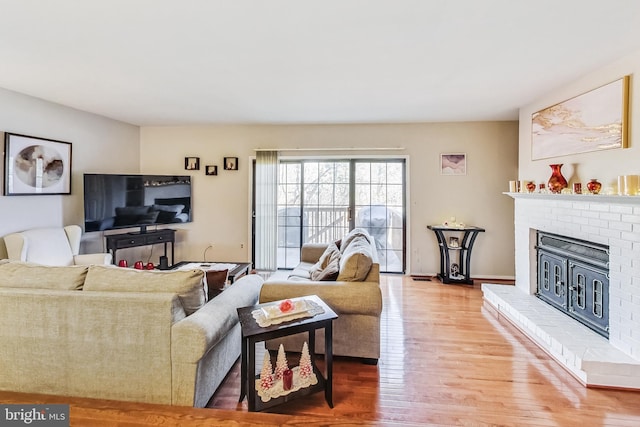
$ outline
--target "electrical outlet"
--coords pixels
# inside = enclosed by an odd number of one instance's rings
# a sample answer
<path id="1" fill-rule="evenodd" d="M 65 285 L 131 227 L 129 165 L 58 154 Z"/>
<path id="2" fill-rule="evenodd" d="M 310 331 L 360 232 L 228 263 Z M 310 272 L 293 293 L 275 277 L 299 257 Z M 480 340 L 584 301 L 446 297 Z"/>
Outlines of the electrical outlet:
<path id="1" fill-rule="evenodd" d="M 244 247 L 244 243 L 241 243 L 240 246 L 241 249 L 245 248 Z"/>

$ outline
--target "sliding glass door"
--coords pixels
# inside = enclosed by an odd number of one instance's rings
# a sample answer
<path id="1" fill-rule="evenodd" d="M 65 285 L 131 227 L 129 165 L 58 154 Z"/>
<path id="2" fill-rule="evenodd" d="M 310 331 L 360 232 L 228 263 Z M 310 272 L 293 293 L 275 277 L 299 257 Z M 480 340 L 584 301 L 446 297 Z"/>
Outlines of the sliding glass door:
<path id="1" fill-rule="evenodd" d="M 405 162 L 401 159 L 370 160 L 354 159 L 350 160 L 309 160 L 281 161 L 279 168 L 278 215 L 278 268 L 292 268 L 300 262 L 300 248 L 303 243 L 323 243 L 338 240 L 354 227 L 365 228 L 375 239 L 381 271 L 403 273 L 405 269 Z"/>

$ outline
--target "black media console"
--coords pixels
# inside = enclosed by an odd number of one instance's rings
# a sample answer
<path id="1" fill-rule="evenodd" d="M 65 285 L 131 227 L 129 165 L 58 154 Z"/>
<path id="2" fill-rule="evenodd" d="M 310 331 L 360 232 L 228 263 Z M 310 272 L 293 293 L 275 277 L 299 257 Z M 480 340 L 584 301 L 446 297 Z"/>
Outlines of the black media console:
<path id="1" fill-rule="evenodd" d="M 174 256 L 175 236 L 176 230 L 172 229 L 162 229 L 162 230 L 116 234 L 105 236 L 106 240 L 106 250 L 112 254 L 112 262 L 117 265 L 116 251 L 120 249 L 135 247 L 164 243 L 164 256 L 167 257 L 167 244 L 171 242 L 171 262 L 168 266 L 174 265 Z"/>

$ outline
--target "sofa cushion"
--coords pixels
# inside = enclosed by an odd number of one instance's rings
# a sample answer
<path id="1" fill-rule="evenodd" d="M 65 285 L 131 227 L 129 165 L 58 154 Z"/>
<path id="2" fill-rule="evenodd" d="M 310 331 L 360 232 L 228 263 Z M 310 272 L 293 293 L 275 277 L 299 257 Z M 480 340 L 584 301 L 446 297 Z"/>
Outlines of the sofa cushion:
<path id="1" fill-rule="evenodd" d="M 67 234 L 64 228 L 58 227 L 47 227 L 43 228 L 35 228 L 18 233 L 13 235 L 20 236 L 21 243 L 18 253 L 11 254 L 12 250 L 7 246 L 9 257 L 15 260 L 46 265 L 69 266 L 74 265 L 73 258 L 74 254 Z"/>
<path id="2" fill-rule="evenodd" d="M 206 293 L 204 281 L 204 272 L 198 269 L 179 271 L 153 271 L 139 270 L 109 266 L 91 265 L 87 273 L 84 286 L 84 291 L 107 291 L 130 292 L 154 292 L 177 293 L 187 315 L 194 313 L 206 303 Z"/>
<path id="3" fill-rule="evenodd" d="M 339 274 L 337 278 L 338 281 L 362 281 L 366 278 L 373 263 L 372 247 L 369 241 L 364 236 L 357 236 L 351 240 L 345 249 L 343 240 L 343 251 L 341 255 Z"/>
<path id="4" fill-rule="evenodd" d="M 374 240 L 366 230 L 361 228 L 353 228 L 341 241 L 340 250 L 343 254 L 347 250 L 351 243 L 355 240 L 365 239 L 369 244 L 374 244 Z"/>
<path id="5" fill-rule="evenodd" d="M 14 261 L 10 262 L 0 263 L 0 287 L 27 288 L 55 289 L 62 290 L 75 290 L 82 289 L 87 274 L 88 266 L 45 266 L 37 264 Z"/>
<path id="6" fill-rule="evenodd" d="M 288 275 L 288 279 L 293 280 L 309 280 L 311 279 L 310 270 L 300 268 L 296 268 Z"/>

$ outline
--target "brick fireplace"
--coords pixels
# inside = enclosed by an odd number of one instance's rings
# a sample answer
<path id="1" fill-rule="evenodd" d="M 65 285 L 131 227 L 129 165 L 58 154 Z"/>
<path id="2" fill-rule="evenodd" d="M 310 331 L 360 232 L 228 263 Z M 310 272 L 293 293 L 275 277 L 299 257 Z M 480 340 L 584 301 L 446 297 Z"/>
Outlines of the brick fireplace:
<path id="1" fill-rule="evenodd" d="M 594 195 L 510 194 L 515 200 L 515 256 L 516 286 L 483 284 L 484 297 L 486 301 L 586 385 L 640 389 L 640 197 Z M 565 236 L 607 246 L 609 251 L 609 338 L 603 337 L 572 318 L 535 297 L 537 278 L 536 238 L 539 231 Z"/>

